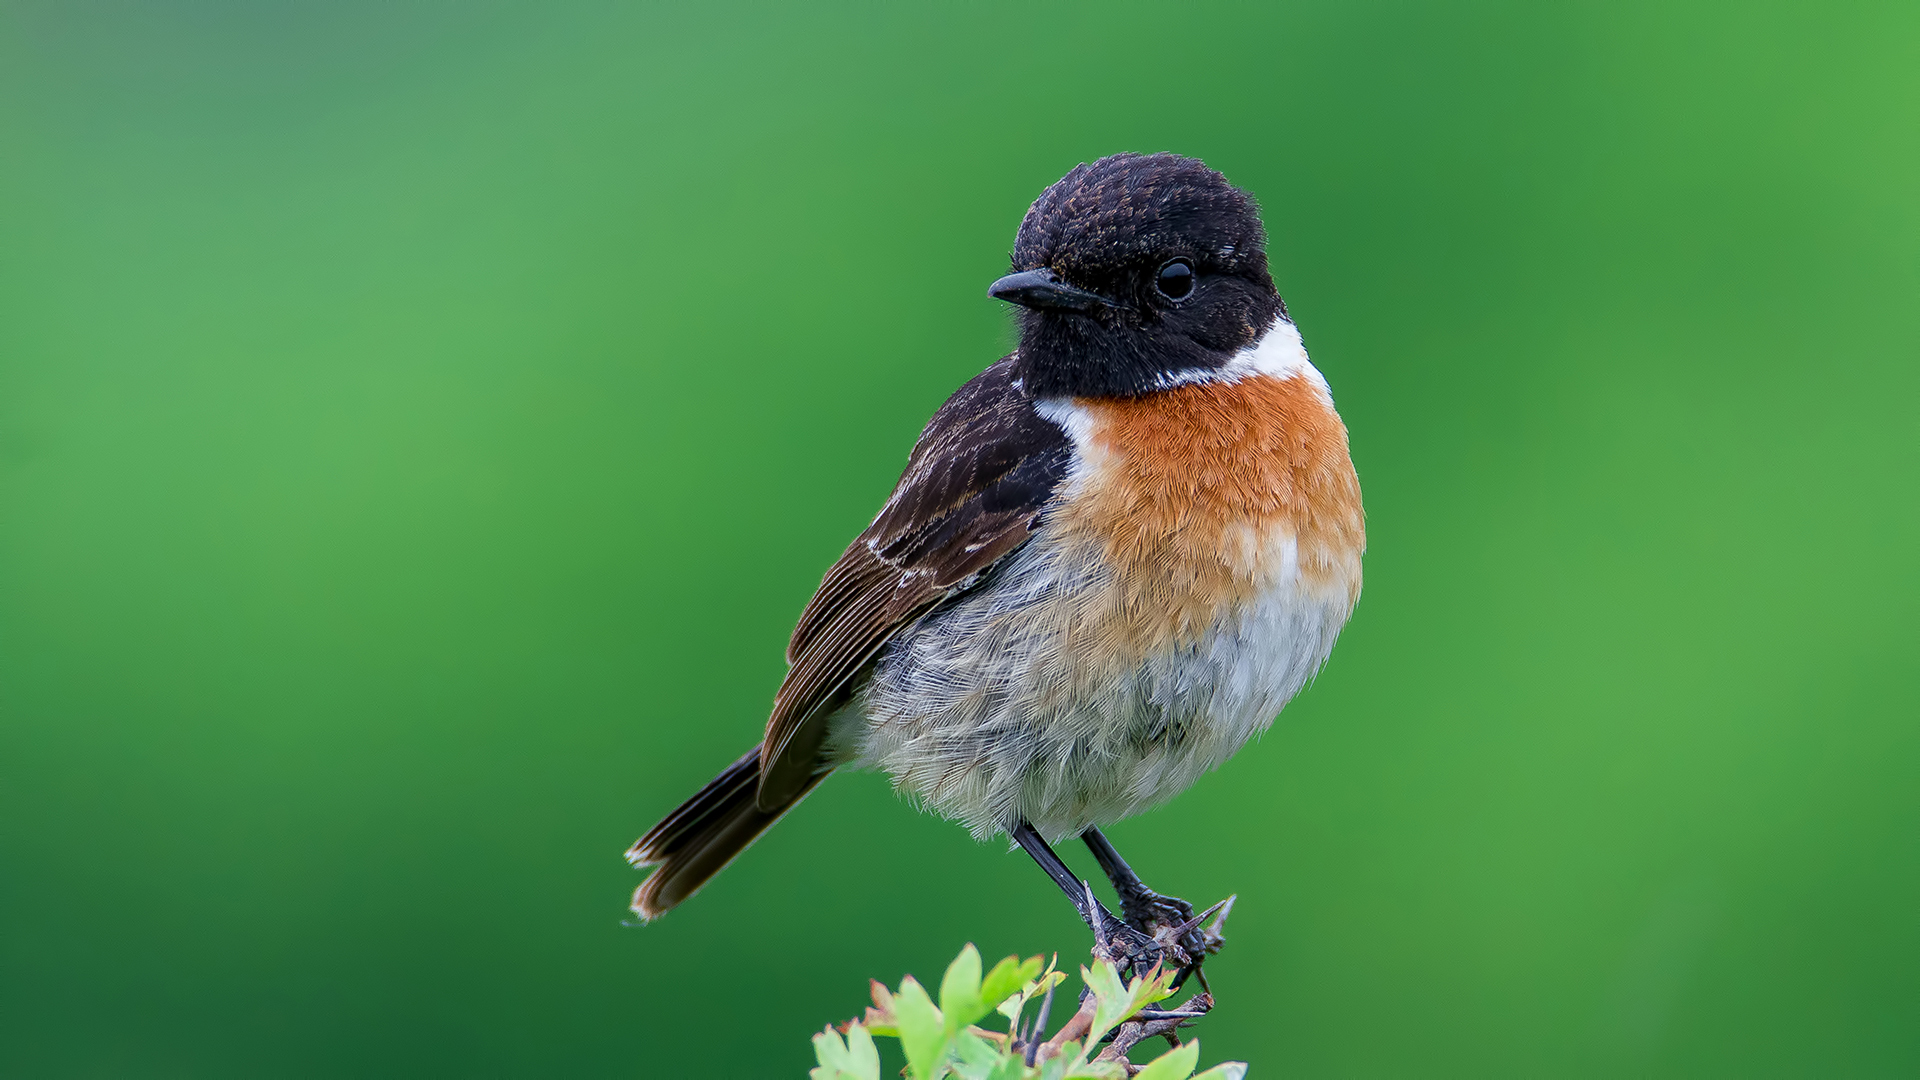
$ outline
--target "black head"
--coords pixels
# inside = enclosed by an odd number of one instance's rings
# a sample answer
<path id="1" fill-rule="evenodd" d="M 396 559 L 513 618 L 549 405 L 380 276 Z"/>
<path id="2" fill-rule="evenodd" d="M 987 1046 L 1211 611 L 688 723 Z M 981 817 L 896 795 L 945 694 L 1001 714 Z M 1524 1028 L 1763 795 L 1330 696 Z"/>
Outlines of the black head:
<path id="1" fill-rule="evenodd" d="M 1165 154 L 1117 154 L 1074 169 L 1040 195 L 1021 224 L 1012 256 L 1013 273 L 994 283 L 989 295 L 1020 305 L 1021 340 L 1015 369 L 1029 393 L 1038 396 L 1131 396 L 1166 387 L 1179 378 L 1218 369 L 1287 313 L 1267 270 L 1264 232 L 1254 200 L 1196 159 Z"/>

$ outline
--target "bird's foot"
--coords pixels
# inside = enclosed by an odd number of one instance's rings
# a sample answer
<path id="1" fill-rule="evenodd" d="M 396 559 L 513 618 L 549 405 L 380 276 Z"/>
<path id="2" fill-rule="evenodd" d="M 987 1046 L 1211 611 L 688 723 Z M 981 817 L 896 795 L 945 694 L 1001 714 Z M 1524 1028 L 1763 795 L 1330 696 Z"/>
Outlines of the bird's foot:
<path id="1" fill-rule="evenodd" d="M 1142 885 L 1124 890 L 1120 898 L 1122 913 L 1130 925 L 1148 932 L 1157 924 L 1178 925 L 1194 918 L 1195 912 L 1191 904 L 1183 899 L 1161 895 Z"/>
<path id="2" fill-rule="evenodd" d="M 1122 898 L 1122 911 L 1129 925 L 1161 942 L 1177 944 L 1195 963 L 1219 951 L 1224 945 L 1224 924 L 1235 898 L 1230 897 L 1197 915 L 1192 905 L 1181 898 L 1163 896 L 1143 886 L 1128 890 Z M 1202 930 L 1201 924 L 1218 913 L 1212 925 Z"/>
<path id="3" fill-rule="evenodd" d="M 1163 897 L 1143 887 L 1122 898 L 1124 921 L 1115 917 L 1088 892 L 1087 902 L 1096 941 L 1094 955 L 1109 962 L 1126 978 L 1145 974 L 1157 965 L 1178 971 L 1173 985 L 1178 988 L 1189 975 L 1198 974 L 1202 960 L 1223 948 L 1225 922 L 1236 898 L 1231 896 L 1196 915 L 1190 903 L 1177 898 Z M 1202 928 L 1209 918 L 1214 921 Z"/>

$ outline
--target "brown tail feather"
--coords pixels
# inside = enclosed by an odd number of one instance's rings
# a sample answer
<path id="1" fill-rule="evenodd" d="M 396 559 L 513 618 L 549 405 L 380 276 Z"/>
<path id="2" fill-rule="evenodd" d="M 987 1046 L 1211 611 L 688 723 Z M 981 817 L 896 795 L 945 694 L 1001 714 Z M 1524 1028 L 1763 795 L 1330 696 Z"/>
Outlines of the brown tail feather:
<path id="1" fill-rule="evenodd" d="M 760 776 L 760 746 L 754 747 L 665 818 L 631 847 L 625 856 L 635 867 L 656 866 L 655 870 L 635 891 L 630 908 L 644 920 L 656 918 L 694 894 L 810 792 L 825 774 L 816 776 L 781 806 L 762 811 L 755 802 Z"/>

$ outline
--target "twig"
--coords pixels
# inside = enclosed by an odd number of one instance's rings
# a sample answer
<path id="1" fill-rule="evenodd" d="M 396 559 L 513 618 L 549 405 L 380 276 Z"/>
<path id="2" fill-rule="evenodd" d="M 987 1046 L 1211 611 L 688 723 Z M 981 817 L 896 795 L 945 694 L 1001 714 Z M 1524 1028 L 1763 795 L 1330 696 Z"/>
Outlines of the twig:
<path id="1" fill-rule="evenodd" d="M 1122 1023 L 1116 1031 L 1109 1046 L 1101 1052 L 1095 1060 L 1104 1061 L 1125 1061 L 1130 1050 L 1141 1041 L 1158 1036 L 1166 1036 L 1171 1044 L 1179 1045 L 1175 1030 L 1189 1021 L 1207 1013 L 1213 1005 L 1210 995 L 1199 994 L 1185 1002 L 1180 1009 L 1168 1011 L 1142 1009 L 1130 1019 Z"/>
<path id="2" fill-rule="evenodd" d="M 1083 1037 L 1090 1031 L 1097 1006 L 1097 999 L 1089 995 L 1074 1016 L 1049 1040 L 1039 1048 L 1036 1060 L 1043 1060 L 1059 1055 L 1066 1043 Z"/>
<path id="3" fill-rule="evenodd" d="M 1031 1041 L 1032 1037 L 1043 1035 L 1049 1014 L 1057 981 L 1050 980 L 1034 1025 L 1031 1030 L 1025 1054 L 1025 1065 L 1030 1068 L 1036 1064 L 1036 1056 L 1041 1045 Z"/>

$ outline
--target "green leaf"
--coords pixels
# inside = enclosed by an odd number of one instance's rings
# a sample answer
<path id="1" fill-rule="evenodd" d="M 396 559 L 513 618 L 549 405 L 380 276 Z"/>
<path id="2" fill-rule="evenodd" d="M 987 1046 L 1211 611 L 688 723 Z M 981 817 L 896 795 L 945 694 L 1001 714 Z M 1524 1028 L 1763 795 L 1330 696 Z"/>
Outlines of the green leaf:
<path id="1" fill-rule="evenodd" d="M 875 980 L 869 984 L 873 1003 L 862 1020 L 849 1022 L 843 1036 L 831 1026 L 812 1038 L 819 1066 L 809 1071 L 810 1080 L 880 1080 L 880 1056 L 873 1040 L 876 1034 L 898 1037 L 909 1063 L 905 1073 L 913 1080 L 1127 1080 L 1129 1067 L 1146 1080 L 1245 1080 L 1247 1065 L 1230 1061 L 1193 1076 L 1200 1054 L 1198 1041 L 1174 1049 L 1142 1068 L 1123 1061 L 1092 1061 L 1101 1037 L 1148 1004 L 1171 996 L 1172 971 L 1126 981 L 1105 961 L 1080 970 L 1094 1001 L 1089 1033 L 1083 1041 L 1069 1042 L 1036 1069 L 1027 1069 L 1009 1037 L 972 1026 L 997 1007 L 1017 1031 L 1025 1005 L 1066 979 L 1055 967 L 1057 955 L 1042 968 L 1040 958 L 1005 957 L 983 975 L 979 952 L 971 943 L 961 950 L 940 981 L 939 1006 L 918 980 L 906 975 L 895 992 Z"/>
<path id="2" fill-rule="evenodd" d="M 1091 969 L 1083 966 L 1081 972 L 1082 980 L 1094 993 L 1098 999 L 1124 1000 L 1126 996 L 1125 987 L 1113 967 L 1105 961 L 1096 961 Z"/>
<path id="3" fill-rule="evenodd" d="M 868 1009 L 865 1019 L 870 1033 L 888 1037 L 898 1038 L 899 1034 L 894 1015 L 894 1002 L 890 991 L 877 980 L 870 980 L 870 995 L 874 1005 Z"/>
<path id="4" fill-rule="evenodd" d="M 945 1017 L 946 1031 L 950 1037 L 991 1011 L 992 1002 L 981 1002 L 981 960 L 977 949 L 969 942 L 945 972 L 940 989 L 940 1007 Z"/>
<path id="5" fill-rule="evenodd" d="M 856 1023 L 850 1026 L 845 1044 L 831 1026 L 812 1038 L 820 1066 L 810 1071 L 811 1080 L 879 1080 L 879 1056 L 870 1036 L 864 1027 Z"/>
<path id="6" fill-rule="evenodd" d="M 998 1045 L 970 1032 L 962 1031 L 955 1039 L 952 1063 L 953 1075 L 968 1080 L 988 1080 L 1006 1056 Z"/>
<path id="7" fill-rule="evenodd" d="M 870 1033 L 862 1024 L 855 1022 L 850 1025 L 846 1034 L 847 1054 L 852 1067 L 844 1070 L 857 1080 L 880 1080 L 880 1055 Z"/>
<path id="8" fill-rule="evenodd" d="M 1170 1050 L 1145 1066 L 1139 1073 L 1135 1074 L 1134 1080 L 1188 1080 L 1197 1064 L 1199 1056 L 1199 1041 L 1195 1039 Z"/>
<path id="9" fill-rule="evenodd" d="M 1082 1048 L 1080 1043 L 1070 1041 L 1062 1046 L 1059 1054 L 1042 1063 L 1041 1080 L 1063 1080 L 1068 1066 L 1080 1057 Z"/>
<path id="10" fill-rule="evenodd" d="M 1064 1074 L 1065 1080 L 1127 1080 L 1126 1068 L 1118 1062 L 1108 1061 L 1081 1061 L 1068 1067 Z"/>
<path id="11" fill-rule="evenodd" d="M 842 1064 L 847 1061 L 846 1050 L 838 1033 L 829 1025 L 820 1033 L 812 1037 L 819 1068 L 812 1071 L 812 1075 L 818 1080 L 831 1080 L 841 1069 Z"/>
<path id="12" fill-rule="evenodd" d="M 859 1024 L 852 1024 L 847 1030 L 847 1042 L 843 1043 L 831 1026 L 814 1037 L 814 1057 L 820 1061 L 820 1067 L 807 1073 L 814 1080 L 879 1080 L 879 1049 L 874 1048 L 874 1038 Z"/>
<path id="13" fill-rule="evenodd" d="M 1016 996 L 1011 996 L 998 1004 L 998 1011 L 1009 1020 L 1010 1025 L 1017 1026 L 1025 1004 L 1055 986 L 1066 978 L 1066 973 L 1053 969 L 1053 963 L 1057 961 L 1057 953 L 1044 972 L 1038 979 L 1027 982 Z"/>
<path id="14" fill-rule="evenodd" d="M 1009 956 L 997 963 L 981 981 L 978 997 L 981 1003 L 989 1008 L 1000 1006 L 1022 990 L 1023 985 L 1039 975 L 1041 968 L 1040 957 L 1035 956 L 1023 962 L 1016 956 Z"/>
<path id="15" fill-rule="evenodd" d="M 1113 968 L 1104 961 L 1096 961 L 1092 969 L 1082 968 L 1082 976 L 1095 995 L 1097 1004 L 1092 1027 L 1087 1037 L 1089 1045 L 1093 1045 L 1110 1030 L 1145 1005 L 1163 999 L 1171 994 L 1170 984 L 1175 973 L 1163 969 L 1151 978 L 1141 977 L 1124 987 Z"/>
<path id="16" fill-rule="evenodd" d="M 915 1080 L 935 1080 L 942 1070 L 949 1042 L 943 1016 L 917 981 L 907 975 L 893 998 L 894 1012 L 900 1040 Z"/>
<path id="17" fill-rule="evenodd" d="M 1091 969 L 1081 966 L 1082 981 L 1094 994 L 1096 1005 L 1095 1013 L 1086 1040 L 1088 1048 L 1096 1046 L 1102 1035 L 1126 1015 L 1123 1010 L 1130 999 L 1113 968 L 1104 961 L 1096 961 Z"/>
<path id="18" fill-rule="evenodd" d="M 983 1080 L 1026 1080 L 1030 1075 L 1019 1055 L 1008 1054 L 999 1061 L 991 1072 Z"/>

